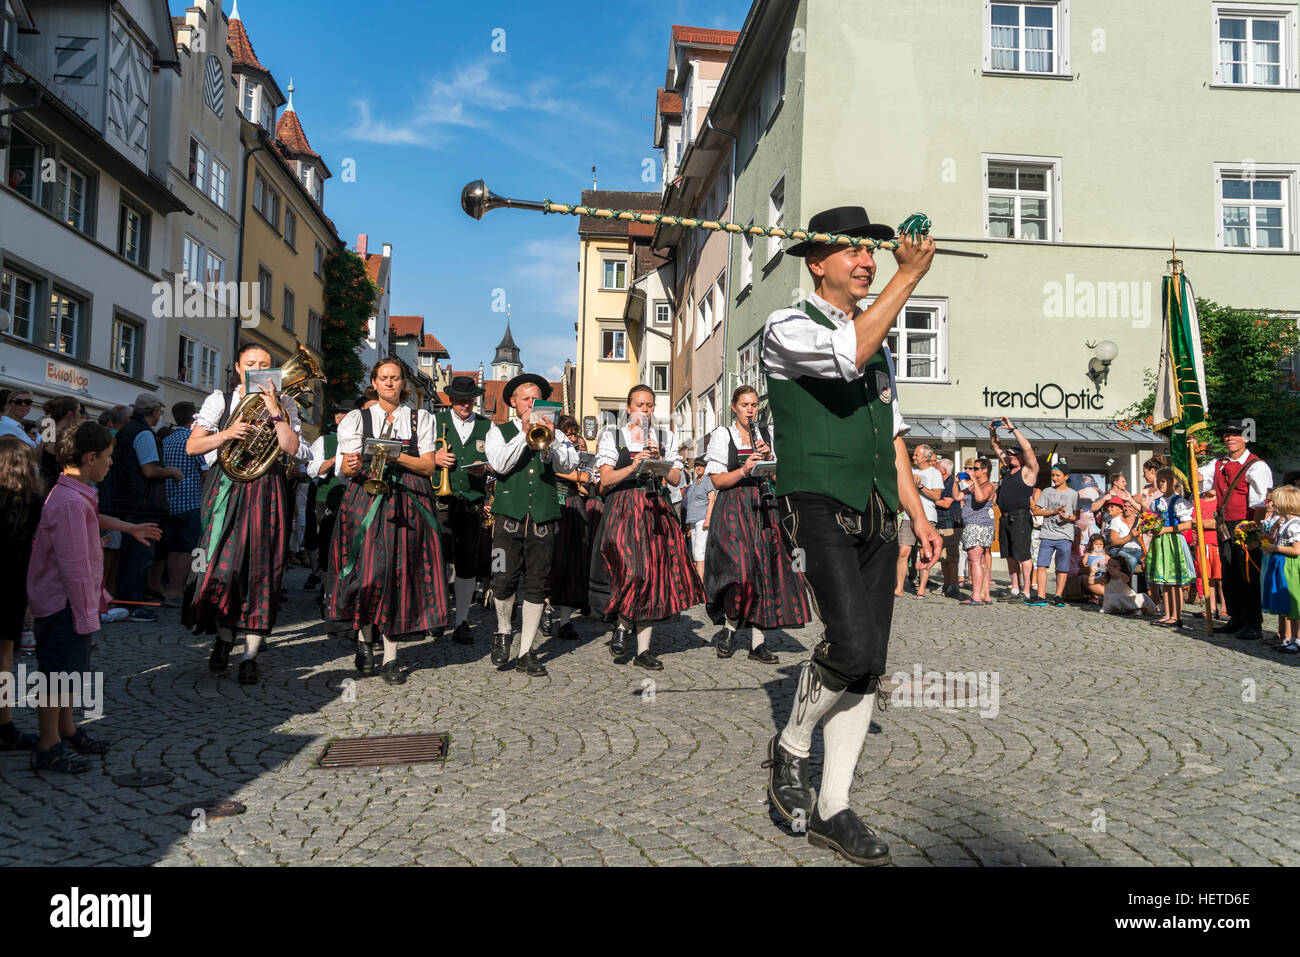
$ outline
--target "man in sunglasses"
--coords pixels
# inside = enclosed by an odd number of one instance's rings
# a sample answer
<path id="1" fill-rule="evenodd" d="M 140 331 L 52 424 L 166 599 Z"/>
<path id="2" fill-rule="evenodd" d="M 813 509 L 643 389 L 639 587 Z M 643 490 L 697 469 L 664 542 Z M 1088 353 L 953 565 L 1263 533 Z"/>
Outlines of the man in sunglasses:
<path id="1" fill-rule="evenodd" d="M 3 415 L 0 419 L 0 436 L 12 435 L 18 438 L 27 445 L 34 448 L 37 443 L 27 434 L 23 421 L 31 412 L 33 404 L 32 394 L 26 390 L 18 389 L 8 393 L 3 404 Z"/>

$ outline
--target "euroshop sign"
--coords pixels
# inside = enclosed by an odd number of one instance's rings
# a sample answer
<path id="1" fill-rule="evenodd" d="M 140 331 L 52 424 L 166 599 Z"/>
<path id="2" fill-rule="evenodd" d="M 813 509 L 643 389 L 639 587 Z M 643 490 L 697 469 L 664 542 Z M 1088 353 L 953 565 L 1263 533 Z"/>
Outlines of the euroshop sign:
<path id="1" fill-rule="evenodd" d="M 90 379 L 80 369 L 51 361 L 47 361 L 45 377 L 47 381 L 58 384 L 75 391 L 88 390 Z"/>
<path id="2" fill-rule="evenodd" d="M 1073 410 L 1100 411 L 1104 409 L 1104 396 L 1082 389 L 1076 392 L 1068 392 L 1057 383 L 1038 384 L 1032 392 L 1005 391 L 987 388 L 983 390 L 985 408 L 1008 409 L 1037 409 L 1053 411 L 1064 410 L 1064 415 L 1068 418 Z"/>

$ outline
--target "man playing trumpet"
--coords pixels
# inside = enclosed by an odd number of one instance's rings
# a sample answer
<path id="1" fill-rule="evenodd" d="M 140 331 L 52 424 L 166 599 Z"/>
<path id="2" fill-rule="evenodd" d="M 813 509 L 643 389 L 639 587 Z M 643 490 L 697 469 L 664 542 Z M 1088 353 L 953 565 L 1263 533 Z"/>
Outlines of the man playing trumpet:
<path id="1" fill-rule="evenodd" d="M 573 472 L 579 455 L 566 436 L 554 429 L 554 423 L 533 415 L 534 402 L 550 398 L 551 385 L 539 375 L 524 373 L 510 380 L 503 389 L 502 400 L 515 410 L 518 419 L 490 428 L 486 441 L 487 462 L 497 476 L 493 504 L 492 591 L 499 625 L 491 647 L 491 663 L 501 667 L 510 659 L 513 610 L 517 591 L 522 589 L 523 600 L 520 648 L 516 669 L 533 678 L 548 674 L 532 650 L 544 606 L 560 509 L 556 474 Z M 542 421 L 550 433 L 550 444 L 538 452 L 528 444 L 529 432 Z"/>

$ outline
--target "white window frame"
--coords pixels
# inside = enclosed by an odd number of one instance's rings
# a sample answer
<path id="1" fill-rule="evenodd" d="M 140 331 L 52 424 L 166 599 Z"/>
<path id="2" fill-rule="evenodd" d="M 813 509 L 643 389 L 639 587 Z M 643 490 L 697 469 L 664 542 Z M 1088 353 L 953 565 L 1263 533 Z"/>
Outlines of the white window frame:
<path id="1" fill-rule="evenodd" d="M 211 248 L 207 248 L 204 252 L 203 261 L 203 274 L 202 281 L 207 295 L 222 305 L 226 305 L 226 259 Z"/>
<path id="2" fill-rule="evenodd" d="M 1064 241 L 1062 215 L 1062 162 L 1061 157 L 991 154 L 982 154 L 984 238 L 997 238 L 1003 241 L 1036 243 Z M 1017 237 L 995 237 L 991 236 L 989 201 L 991 195 L 1005 196 L 1016 195 L 1021 191 L 999 190 L 992 194 L 989 187 L 989 167 L 990 163 L 1049 168 L 1047 180 L 1049 184 L 1048 208 L 1049 220 L 1047 232 L 1048 238 L 1044 240 L 1030 240 Z M 1016 219 L 1019 226 L 1019 201 L 1016 205 Z"/>
<path id="3" fill-rule="evenodd" d="M 602 325 L 600 329 L 601 336 L 600 357 L 599 361 L 606 362 L 627 362 L 627 335 L 626 330 Z M 604 337 L 606 333 L 613 334 L 615 346 L 614 355 L 609 357 L 605 357 L 605 342 Z M 621 342 L 621 349 L 617 347 Z"/>
<path id="4" fill-rule="evenodd" d="M 181 273 L 184 281 L 188 283 L 202 283 L 204 263 L 203 253 L 205 245 L 187 233 L 184 235 L 183 242 Z"/>
<path id="5" fill-rule="evenodd" d="M 1297 9 L 1274 4 L 1225 2 L 1213 4 L 1211 22 L 1212 63 L 1213 67 L 1212 86 L 1233 89 L 1275 90 L 1300 88 L 1300 54 L 1298 50 Z M 1220 26 L 1223 17 L 1231 19 L 1269 19 L 1279 21 L 1280 68 L 1278 85 L 1254 83 L 1249 77 L 1253 70 L 1253 51 L 1250 36 L 1246 38 L 1248 80 L 1243 83 L 1234 83 L 1225 77 L 1221 59 Z M 1248 25 L 1248 34 L 1252 32 Z"/>
<path id="6" fill-rule="evenodd" d="M 212 202 L 225 212 L 228 208 L 229 169 L 218 160 L 209 156 L 209 174 L 206 194 Z"/>
<path id="7" fill-rule="evenodd" d="M 30 343 L 34 341 L 37 324 L 35 312 L 37 301 L 40 295 L 39 282 L 30 276 L 6 266 L 0 272 L 9 278 L 8 291 L 5 295 L 3 280 L 0 280 L 0 308 L 10 313 L 10 328 L 3 331 L 17 339 Z M 16 309 L 18 281 L 27 285 L 27 313 L 25 317 L 27 322 L 27 333 L 25 336 L 16 330 L 20 316 Z"/>
<path id="8" fill-rule="evenodd" d="M 293 291 L 289 287 L 285 286 L 282 293 L 282 305 L 283 313 L 281 317 L 282 327 L 291 332 L 295 332 L 295 325 L 296 297 Z"/>
<path id="9" fill-rule="evenodd" d="M 983 71 L 985 75 L 1026 77 L 1033 78 L 1072 79 L 1070 60 L 1070 0 L 984 0 L 982 28 L 983 40 Z M 1054 37 L 1053 58 L 1055 68 L 1051 71 L 1035 71 L 1023 69 L 1025 64 L 1024 29 L 1024 12 L 1025 7 L 1049 7 L 1054 9 L 1053 33 Z M 992 61 L 992 9 L 994 5 L 1019 6 L 1021 10 L 1019 33 L 1020 70 L 994 69 Z"/>
<path id="10" fill-rule="evenodd" d="M 690 430 L 691 418 L 691 397 L 688 391 L 677 404 L 674 409 L 674 417 L 679 449 L 688 442 L 693 441 L 693 434 Z M 700 456 L 701 452 L 697 449 L 696 456 Z"/>
<path id="11" fill-rule="evenodd" d="M 179 336 L 176 379 L 197 388 L 199 375 L 199 341 L 181 332 Z"/>
<path id="12" fill-rule="evenodd" d="M 55 185 L 54 214 L 60 221 L 77 230 L 84 232 L 88 230 L 88 211 L 90 184 L 90 177 L 76 165 L 60 158 L 57 164 L 57 175 Z M 75 208 L 76 222 L 71 221 L 69 212 L 72 208 L 73 176 L 80 180 L 80 204 Z"/>
<path id="13" fill-rule="evenodd" d="M 210 156 L 207 147 L 196 139 L 195 137 L 190 137 L 190 159 L 191 169 L 188 178 L 191 184 L 201 193 L 206 193 L 207 171 Z"/>
<path id="14" fill-rule="evenodd" d="M 220 350 L 201 343 L 200 350 L 198 385 L 203 391 L 213 391 L 217 386 L 218 377 L 220 366 Z"/>
<path id="15" fill-rule="evenodd" d="M 601 286 L 602 291 L 626 292 L 628 288 L 627 274 L 628 270 L 628 261 L 624 258 L 602 257 Z M 609 266 L 614 266 L 616 277 L 621 275 L 623 285 L 607 285 Z"/>
<path id="16" fill-rule="evenodd" d="M 259 307 L 262 312 L 271 315 L 272 298 L 274 283 L 274 274 L 264 266 L 259 263 L 258 270 L 259 296 Z M 263 275 L 269 281 L 263 282 Z"/>
<path id="17" fill-rule="evenodd" d="M 256 99 L 259 86 L 245 78 L 243 80 L 243 94 L 241 98 L 241 105 L 244 116 L 250 123 L 255 123 L 256 111 Z"/>
<path id="18" fill-rule="evenodd" d="M 653 390 L 657 393 L 666 393 L 670 391 L 671 385 L 669 363 L 663 362 L 650 363 L 650 383 Z M 663 378 L 663 387 L 659 388 L 655 377 L 661 373 Z"/>
<path id="19" fill-rule="evenodd" d="M 896 351 L 891 345 L 898 382 L 937 384 L 950 384 L 949 347 L 949 300 L 945 297 L 912 297 L 907 300 L 884 340 L 887 345 L 891 337 L 901 346 Z M 935 372 L 927 377 L 908 375 L 906 348 L 908 333 L 905 324 L 908 310 L 933 312 L 936 316 L 934 334 L 936 343 L 933 361 Z M 861 302 L 868 308 L 877 298 L 873 294 Z"/>
<path id="20" fill-rule="evenodd" d="M 755 237 L 747 232 L 741 233 L 742 244 L 740 250 L 740 272 L 741 282 L 740 287 L 741 291 L 750 288 L 753 282 Z M 752 217 L 746 225 L 746 230 L 755 225 Z"/>
<path id="21" fill-rule="evenodd" d="M 318 351 L 321 349 L 321 316 L 309 307 L 306 342 L 307 346 Z M 421 357 L 421 365 L 432 364 L 432 357 Z"/>
<path id="22" fill-rule="evenodd" d="M 119 221 L 118 252 L 126 260 L 142 268 L 148 269 L 149 241 L 149 215 L 123 197 L 119 205 Z M 131 228 L 131 223 L 133 216 L 136 223 L 135 255 L 131 256 L 129 239 Z"/>
<path id="23" fill-rule="evenodd" d="M 1297 231 L 1297 215 L 1300 211 L 1300 164 L 1274 164 L 1248 167 L 1243 164 L 1215 163 L 1214 168 L 1215 227 L 1217 249 L 1249 251 L 1263 253 L 1295 252 L 1300 249 L 1300 236 Z M 1282 180 L 1283 245 L 1280 249 L 1254 246 L 1256 228 L 1253 213 L 1250 224 L 1252 246 L 1229 246 L 1225 244 L 1223 210 L 1223 179 L 1244 179 L 1256 180 Z M 1253 200 L 1227 203 L 1227 205 L 1269 206 L 1280 205 L 1264 201 Z"/>
<path id="24" fill-rule="evenodd" d="M 3 183 L 7 185 L 13 172 L 16 151 L 30 149 L 33 154 L 31 169 L 31 178 L 22 186 L 14 188 L 15 192 L 34 203 L 46 208 L 47 185 L 42 182 L 41 173 L 45 159 L 53 157 L 54 152 L 51 146 L 22 126 L 10 125 L 11 140 L 9 146 L 5 151 L 5 162 Z M 17 144 L 15 134 L 28 142 Z M 24 189 L 30 190 L 30 195 L 25 194 Z"/>
<path id="25" fill-rule="evenodd" d="M 743 344 L 737 352 L 737 385 L 748 385 L 756 389 L 761 400 L 767 396 L 767 378 L 761 368 L 761 350 L 763 333 L 761 330 Z"/>
<path id="26" fill-rule="evenodd" d="M 779 177 L 774 181 L 768 192 L 768 225 L 774 228 L 783 228 L 785 221 L 785 210 L 788 203 L 786 184 L 786 172 L 783 170 Z M 768 236 L 765 264 L 772 262 L 782 249 L 782 239 L 774 236 Z M 781 203 L 778 208 L 773 196 L 779 188 L 781 192 Z"/>
<path id="27" fill-rule="evenodd" d="M 712 286 L 701 298 L 696 306 L 694 347 L 699 349 L 708 337 L 712 329 Z"/>
<path id="28" fill-rule="evenodd" d="M 284 240 L 290 247 L 296 249 L 296 235 L 297 217 L 295 212 L 291 208 L 286 205 L 285 211 L 284 228 Z"/>
<path id="29" fill-rule="evenodd" d="M 657 326 L 666 326 L 671 325 L 672 320 L 671 305 L 667 300 L 656 300 L 653 304 L 653 324 Z"/>
<path id="30" fill-rule="evenodd" d="M 116 313 L 113 319 L 110 354 L 110 370 L 134 378 L 140 377 L 137 368 L 140 357 L 144 329 L 140 324 Z M 129 362 L 122 362 L 122 351 L 125 345 L 129 350 Z M 123 333 L 129 330 L 129 345 Z"/>
<path id="31" fill-rule="evenodd" d="M 78 358 L 80 353 L 79 347 L 81 330 L 81 312 L 85 305 L 85 301 L 57 288 L 50 290 L 50 307 L 54 308 L 56 299 L 60 305 L 60 320 L 57 324 L 47 316 L 46 340 L 46 348 L 54 352 Z M 71 340 L 72 350 L 63 349 L 64 330 L 62 326 L 63 312 L 62 303 L 70 304 L 71 335 L 67 337 Z"/>
<path id="32" fill-rule="evenodd" d="M 323 268 L 325 255 L 324 249 L 317 243 L 313 245 L 315 249 L 314 256 L 313 274 L 318 278 L 323 279 Z"/>

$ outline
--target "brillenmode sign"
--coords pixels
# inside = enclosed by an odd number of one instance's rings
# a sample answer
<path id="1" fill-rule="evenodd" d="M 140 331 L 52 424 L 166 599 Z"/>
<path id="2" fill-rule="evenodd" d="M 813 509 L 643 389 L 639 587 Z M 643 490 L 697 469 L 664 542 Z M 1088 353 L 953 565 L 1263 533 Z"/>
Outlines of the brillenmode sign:
<path id="1" fill-rule="evenodd" d="M 986 408 L 1009 409 L 1022 408 L 1027 409 L 1064 410 L 1065 417 L 1069 417 L 1071 411 L 1082 409 L 1088 411 L 1101 411 L 1104 407 L 1104 397 L 1082 389 L 1077 392 L 1067 392 L 1058 384 L 1048 383 L 1035 386 L 1035 390 L 1031 392 L 1008 391 L 985 388 L 983 392 Z"/>
<path id="2" fill-rule="evenodd" d="M 48 381 L 53 382 L 73 390 L 79 390 L 88 388 L 89 384 L 88 376 L 78 368 L 63 365 L 52 361 L 47 361 L 46 373 L 45 377 Z"/>

